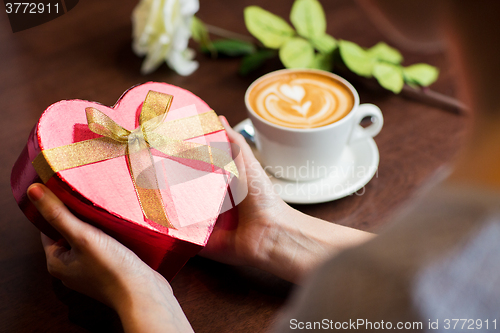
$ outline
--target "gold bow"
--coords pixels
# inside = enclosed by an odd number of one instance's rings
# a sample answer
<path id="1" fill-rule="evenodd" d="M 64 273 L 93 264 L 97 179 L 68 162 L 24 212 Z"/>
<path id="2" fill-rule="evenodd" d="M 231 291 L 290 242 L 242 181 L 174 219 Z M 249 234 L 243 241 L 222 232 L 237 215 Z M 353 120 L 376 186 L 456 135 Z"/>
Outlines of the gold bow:
<path id="1" fill-rule="evenodd" d="M 71 144 L 41 151 L 33 162 L 33 166 L 45 184 L 55 173 L 65 170 L 126 155 L 129 170 L 140 205 L 145 218 L 159 224 L 170 228 L 174 227 L 167 217 L 157 180 L 151 147 L 168 156 L 201 161 L 224 170 L 238 177 L 238 171 L 234 162 L 227 152 L 210 146 L 192 142 L 182 141 L 224 129 L 213 110 L 205 113 L 168 122 L 164 122 L 174 96 L 153 91 L 149 91 L 142 107 L 139 119 L 139 127 L 132 131 L 123 128 L 102 112 L 92 107 L 85 108 L 89 130 L 103 137 L 78 142 Z M 140 184 L 137 183 L 138 175 L 141 175 Z"/>

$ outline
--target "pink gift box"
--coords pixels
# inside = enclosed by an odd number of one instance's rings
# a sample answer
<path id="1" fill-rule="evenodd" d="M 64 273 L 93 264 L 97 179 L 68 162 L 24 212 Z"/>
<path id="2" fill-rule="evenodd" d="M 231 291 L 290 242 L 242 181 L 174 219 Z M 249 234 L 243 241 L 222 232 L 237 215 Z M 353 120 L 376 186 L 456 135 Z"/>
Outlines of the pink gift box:
<path id="1" fill-rule="evenodd" d="M 229 173 L 204 162 L 165 155 L 152 149 L 155 170 L 166 214 L 174 227 L 167 227 L 146 219 L 135 191 L 126 155 L 56 172 L 45 184 L 81 219 L 101 229 L 131 249 L 152 268 L 159 269 L 167 279 L 171 279 L 186 262 L 206 245 L 224 202 L 227 198 Z M 47 108 L 30 135 L 26 146 L 12 170 L 11 182 L 14 195 L 20 207 L 32 223 L 55 241 L 61 237 L 43 218 L 27 198 L 26 191 L 30 184 L 41 181 L 31 162 L 42 151 L 100 137 L 89 129 L 85 110 L 91 106 L 105 114 L 122 127 L 131 131 L 138 128 L 141 109 L 149 91 L 172 95 L 173 99 L 165 120 L 167 122 L 206 113 L 212 110 L 206 103 L 189 91 L 168 84 L 150 82 L 129 89 L 112 108 L 93 102 L 78 100 L 67 100 L 56 103 Z M 204 145 L 212 145 L 216 143 L 217 147 L 231 156 L 229 141 L 224 130 L 220 129 L 212 132 L 184 140 Z"/>

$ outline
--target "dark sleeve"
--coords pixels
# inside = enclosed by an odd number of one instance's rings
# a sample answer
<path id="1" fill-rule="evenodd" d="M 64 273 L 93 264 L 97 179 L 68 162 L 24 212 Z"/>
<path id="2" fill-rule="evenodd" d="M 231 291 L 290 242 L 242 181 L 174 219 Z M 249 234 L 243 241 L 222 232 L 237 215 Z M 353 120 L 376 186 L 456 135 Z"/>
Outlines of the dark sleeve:
<path id="1" fill-rule="evenodd" d="M 392 262 L 384 262 L 377 256 L 368 252 L 372 246 L 367 246 L 348 251 L 327 262 L 313 274 L 303 287 L 297 290 L 280 316 L 274 331 L 281 332 L 296 331 L 300 328 L 312 328 L 321 331 L 328 329 L 360 329 L 364 330 L 377 329 L 372 325 L 379 325 L 383 321 L 386 327 L 389 321 L 393 325 L 400 321 L 418 321 L 411 305 L 410 289 L 405 265 L 398 267 Z"/>

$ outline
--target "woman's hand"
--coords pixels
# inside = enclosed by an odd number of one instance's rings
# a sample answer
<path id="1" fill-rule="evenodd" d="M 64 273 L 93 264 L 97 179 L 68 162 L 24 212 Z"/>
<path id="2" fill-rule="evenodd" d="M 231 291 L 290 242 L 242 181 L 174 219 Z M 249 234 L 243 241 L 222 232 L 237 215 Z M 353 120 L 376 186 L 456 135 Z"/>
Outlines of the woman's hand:
<path id="1" fill-rule="evenodd" d="M 262 255 L 269 250 L 263 247 L 269 244 L 266 241 L 275 228 L 275 221 L 292 210 L 273 190 L 271 181 L 255 157 L 250 147 L 241 134 L 234 131 L 229 125 L 225 117 L 219 116 L 221 121 L 225 128 L 231 143 L 238 146 L 243 158 L 243 165 L 239 165 L 241 182 L 248 186 L 248 193 L 246 197 L 238 206 L 238 223 L 234 226 L 234 210 L 221 214 L 206 246 L 199 255 L 228 264 L 256 266 Z"/>
<path id="2" fill-rule="evenodd" d="M 229 211 L 221 215 L 205 248 L 201 251 L 200 255 L 228 264 L 253 266 L 270 272 L 284 279 L 294 282 L 298 282 L 320 263 L 328 257 L 344 249 L 370 239 L 372 234 L 338 225 L 306 215 L 290 207 L 274 192 L 271 181 L 255 157 L 250 147 L 241 134 L 234 131 L 229 125 L 225 117 L 220 117 L 231 142 L 240 147 L 245 171 L 240 169 L 240 177 L 244 177 L 248 186 L 248 195 L 238 206 L 238 220 L 235 226 L 231 216 L 234 212 Z"/>
<path id="3" fill-rule="evenodd" d="M 56 242 L 42 233 L 42 241 L 47 259 L 48 272 L 59 279 L 68 287 L 96 299 L 113 308 L 118 312 L 126 332 L 149 332 L 174 330 L 191 332 L 192 330 L 167 281 L 138 258 L 134 253 L 117 241 L 100 230 L 76 218 L 50 190 L 41 184 L 32 184 L 27 192 L 30 199 L 48 222 L 64 237 Z"/>

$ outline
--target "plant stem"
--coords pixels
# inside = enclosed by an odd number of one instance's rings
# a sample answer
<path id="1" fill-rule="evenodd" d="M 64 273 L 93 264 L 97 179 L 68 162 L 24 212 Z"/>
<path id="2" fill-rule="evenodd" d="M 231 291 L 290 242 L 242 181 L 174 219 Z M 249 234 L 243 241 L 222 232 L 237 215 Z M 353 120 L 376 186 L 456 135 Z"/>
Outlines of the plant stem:
<path id="1" fill-rule="evenodd" d="M 214 35 L 225 38 L 234 39 L 238 39 L 249 42 L 254 43 L 255 41 L 252 37 L 245 35 L 237 33 L 218 27 L 211 25 L 205 23 L 205 27 L 207 28 L 208 32 Z"/>
<path id="2" fill-rule="evenodd" d="M 465 104 L 454 98 L 437 92 L 427 88 L 414 89 L 406 84 L 401 92 L 402 95 L 425 103 L 434 104 L 441 107 L 460 115 L 465 115 L 470 113 L 469 108 Z"/>
<path id="3" fill-rule="evenodd" d="M 409 98 L 422 103 L 436 106 L 443 110 L 454 113 L 458 115 L 466 115 L 470 113 L 468 107 L 457 99 L 434 91 L 427 87 L 421 88 L 414 88 L 405 84 L 399 95 L 405 98 Z M 368 89 L 373 90 L 387 91 L 374 79 L 365 78 L 357 75 L 344 66 L 340 65 L 335 72 L 353 84 L 355 82 L 364 86 Z"/>

